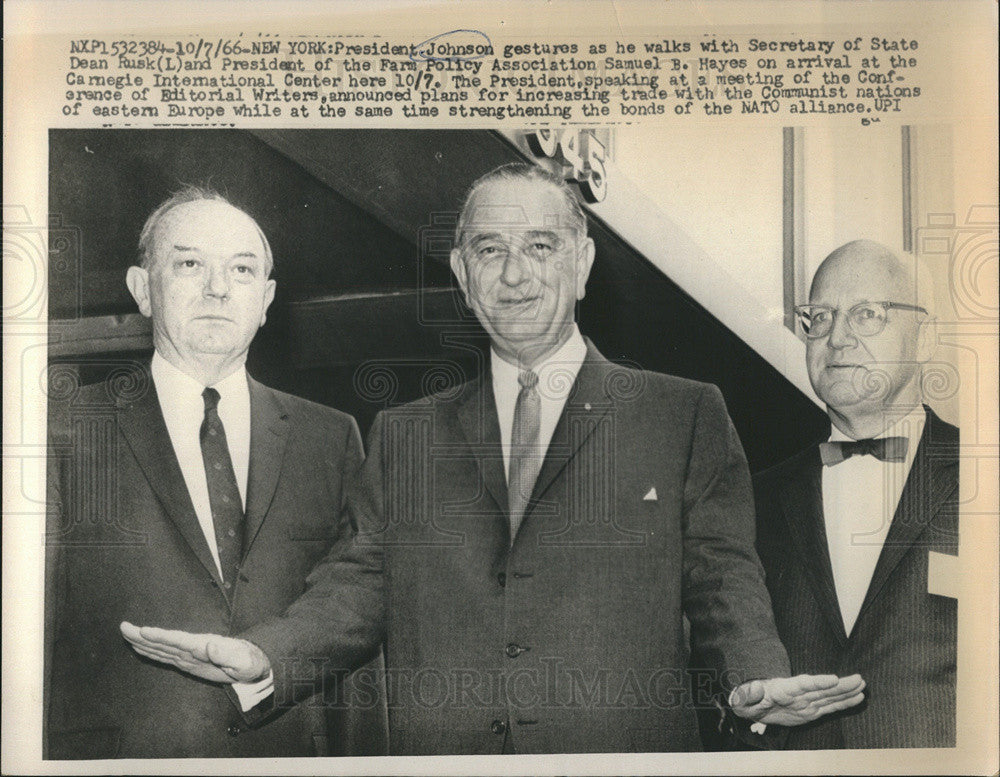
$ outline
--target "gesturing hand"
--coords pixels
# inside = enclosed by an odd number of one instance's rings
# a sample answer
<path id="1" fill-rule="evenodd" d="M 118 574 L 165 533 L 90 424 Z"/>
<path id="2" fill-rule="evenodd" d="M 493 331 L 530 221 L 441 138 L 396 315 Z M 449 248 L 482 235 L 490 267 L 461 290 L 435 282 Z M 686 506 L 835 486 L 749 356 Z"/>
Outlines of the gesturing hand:
<path id="1" fill-rule="evenodd" d="M 136 652 L 151 659 L 174 666 L 188 673 L 204 679 L 220 683 L 251 682 L 261 679 L 271 670 L 268 658 L 258 647 L 247 641 L 214 634 L 199 634 L 153 627 L 139 627 L 123 621 L 120 626 L 122 634 Z"/>
<path id="2" fill-rule="evenodd" d="M 864 680 L 857 674 L 841 679 L 835 675 L 800 675 L 789 678 L 774 678 L 747 682 L 735 689 L 730 699 L 731 707 L 736 715 L 762 723 L 794 726 L 807 723 L 829 713 L 850 708 L 860 703 L 863 699 Z"/>

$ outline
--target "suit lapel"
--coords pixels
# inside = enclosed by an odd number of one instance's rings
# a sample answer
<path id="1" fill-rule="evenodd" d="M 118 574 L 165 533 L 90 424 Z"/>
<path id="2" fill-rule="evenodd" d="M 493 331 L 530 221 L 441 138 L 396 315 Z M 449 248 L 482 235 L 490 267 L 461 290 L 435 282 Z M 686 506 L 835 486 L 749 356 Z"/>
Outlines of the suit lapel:
<path id="1" fill-rule="evenodd" d="M 248 552 L 262 525 L 274 496 L 287 443 L 289 414 L 277 395 L 272 391 L 249 377 L 251 425 L 249 470 L 247 488 L 246 521 L 243 556 Z"/>
<path id="2" fill-rule="evenodd" d="M 199 561 L 222 591 L 222 581 L 196 514 L 164 421 L 154 383 L 150 378 L 148 391 L 135 402 L 119 402 L 118 425 L 138 464 L 168 517 L 174 524 Z"/>
<path id="3" fill-rule="evenodd" d="M 566 467 L 598 426 L 603 416 L 609 412 L 612 406 L 612 400 L 608 390 L 615 371 L 621 369 L 604 358 L 590 341 L 586 340 L 587 354 L 571 390 L 552 436 L 525 515 L 525 521 L 529 519 L 532 506 L 542 498 L 555 479 Z"/>
<path id="4" fill-rule="evenodd" d="M 487 373 L 471 382 L 458 402 L 457 415 L 465 438 L 475 458 L 482 483 L 506 519 L 509 512 L 507 486 L 504 472 L 500 433 L 491 376 Z"/>
<path id="5" fill-rule="evenodd" d="M 943 503 L 957 486 L 957 477 L 947 477 L 943 471 L 957 463 L 957 441 L 932 411 L 927 409 L 927 419 L 914 459 L 859 614 L 859 618 L 872 603 L 897 565 L 941 508 Z"/>
<path id="6" fill-rule="evenodd" d="M 783 482 L 780 492 L 780 499 L 785 521 L 799 558 L 804 559 L 804 566 L 813 587 L 817 602 L 832 631 L 841 643 L 846 643 L 847 637 L 834 582 L 825 527 L 822 497 L 822 465 L 817 446 L 807 451 L 799 462 L 796 470 Z"/>

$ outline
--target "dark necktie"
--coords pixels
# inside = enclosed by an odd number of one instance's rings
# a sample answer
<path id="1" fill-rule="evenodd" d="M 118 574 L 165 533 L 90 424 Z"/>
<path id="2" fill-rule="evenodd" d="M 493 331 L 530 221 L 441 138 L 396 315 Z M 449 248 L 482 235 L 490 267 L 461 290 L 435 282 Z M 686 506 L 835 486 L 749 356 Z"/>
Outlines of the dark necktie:
<path id="1" fill-rule="evenodd" d="M 220 563 L 227 596 L 231 595 L 236 579 L 241 559 L 244 529 L 244 512 L 223 425 L 217 411 L 220 395 L 214 388 L 208 387 L 203 392 L 205 412 L 199 434 Z"/>
<path id="2" fill-rule="evenodd" d="M 519 373 L 518 381 L 521 386 L 516 402 L 512 429 L 508 484 L 510 515 L 510 540 L 512 544 L 522 521 L 542 463 L 542 457 L 539 449 L 540 397 L 537 390 L 538 376 L 532 371 L 526 370 Z"/>
<path id="3" fill-rule="evenodd" d="M 859 455 L 871 455 L 880 461 L 897 462 L 905 461 L 908 445 L 908 439 L 904 437 L 888 437 L 873 439 L 864 439 L 853 441 L 841 441 L 821 443 L 819 447 L 822 463 L 827 466 L 835 465 L 852 456 Z"/>

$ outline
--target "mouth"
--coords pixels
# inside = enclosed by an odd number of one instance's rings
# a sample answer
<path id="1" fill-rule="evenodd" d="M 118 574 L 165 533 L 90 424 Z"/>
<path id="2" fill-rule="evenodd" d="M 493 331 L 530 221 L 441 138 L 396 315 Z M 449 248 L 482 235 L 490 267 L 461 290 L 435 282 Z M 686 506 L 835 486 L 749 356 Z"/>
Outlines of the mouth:
<path id="1" fill-rule="evenodd" d="M 538 296 L 530 296 L 526 297 L 505 297 L 497 300 L 497 305 L 503 307 L 513 307 L 526 306 L 534 303 L 541 298 Z"/>
<path id="2" fill-rule="evenodd" d="M 211 314 L 207 314 L 193 318 L 196 321 L 221 322 L 234 323 L 232 319 L 224 316 Z"/>

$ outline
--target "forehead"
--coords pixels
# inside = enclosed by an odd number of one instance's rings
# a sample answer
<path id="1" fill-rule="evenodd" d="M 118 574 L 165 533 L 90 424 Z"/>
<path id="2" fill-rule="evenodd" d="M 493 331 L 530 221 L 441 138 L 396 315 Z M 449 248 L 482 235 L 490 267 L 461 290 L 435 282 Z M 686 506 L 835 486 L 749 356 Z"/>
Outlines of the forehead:
<path id="1" fill-rule="evenodd" d="M 253 254 L 263 259 L 265 255 L 263 243 L 256 224 L 247 214 L 222 201 L 199 200 L 178 205 L 166 213 L 157 226 L 153 242 L 155 250 L 170 250 L 175 245 L 198 250 L 204 253 L 216 253 L 226 255 Z"/>
<path id="2" fill-rule="evenodd" d="M 847 306 L 864 301 L 891 301 L 913 303 L 915 296 L 915 291 L 905 272 L 897 263 L 880 257 L 860 256 L 847 256 L 825 263 L 817 274 L 810 297 L 811 303 Z"/>
<path id="3" fill-rule="evenodd" d="M 484 232 L 540 230 L 564 230 L 575 225 L 562 193 L 553 185 L 545 181 L 516 178 L 495 180 L 482 185 L 474 194 L 467 205 L 465 213 L 465 231 Z"/>

